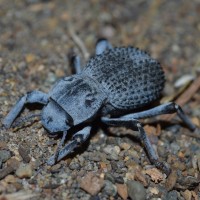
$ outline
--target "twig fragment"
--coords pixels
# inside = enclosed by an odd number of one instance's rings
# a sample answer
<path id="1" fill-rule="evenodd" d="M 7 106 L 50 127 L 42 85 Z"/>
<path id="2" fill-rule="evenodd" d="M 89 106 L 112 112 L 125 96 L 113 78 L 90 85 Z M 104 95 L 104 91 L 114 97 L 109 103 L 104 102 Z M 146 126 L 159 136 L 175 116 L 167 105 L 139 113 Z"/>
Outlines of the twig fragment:
<path id="1" fill-rule="evenodd" d="M 88 60 L 89 56 L 90 55 L 85 46 L 82 40 L 78 36 L 75 32 L 73 27 L 69 21 L 68 23 L 68 29 L 70 36 L 81 51 L 85 60 Z"/>
<path id="2" fill-rule="evenodd" d="M 185 105 L 195 94 L 200 88 L 200 75 L 185 91 L 186 92 L 184 92 L 179 96 L 175 102 L 176 103 L 181 106 Z M 174 115 L 164 115 L 159 118 L 162 120 L 169 121 L 177 114 L 172 114 Z"/>

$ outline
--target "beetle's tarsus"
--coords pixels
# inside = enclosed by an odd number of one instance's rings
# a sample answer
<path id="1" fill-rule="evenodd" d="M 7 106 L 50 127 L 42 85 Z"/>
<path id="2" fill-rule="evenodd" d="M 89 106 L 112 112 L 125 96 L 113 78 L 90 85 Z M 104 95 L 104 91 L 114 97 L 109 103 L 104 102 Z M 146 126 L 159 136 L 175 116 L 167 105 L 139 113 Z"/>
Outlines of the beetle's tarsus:
<path id="1" fill-rule="evenodd" d="M 182 108 L 178 105 L 174 103 L 174 106 L 179 117 L 188 127 L 190 130 L 195 131 L 196 127 L 184 112 L 183 112 Z"/>
<path id="2" fill-rule="evenodd" d="M 48 165 L 54 165 L 57 161 L 59 153 L 65 141 L 67 135 L 67 131 L 64 131 L 63 134 L 62 138 L 59 144 L 58 145 L 58 146 L 55 153 L 52 157 L 52 160 L 48 162 L 52 163 Z"/>
<path id="3" fill-rule="evenodd" d="M 158 161 L 159 160 L 151 160 L 151 163 L 154 165 L 156 165 L 154 166 L 161 170 L 162 170 L 168 177 L 171 172 L 171 169 L 166 163 Z"/>
<path id="4" fill-rule="evenodd" d="M 73 140 L 60 150 L 58 153 L 57 159 L 55 158 L 55 154 L 48 159 L 47 164 L 51 166 L 55 164 L 55 163 L 59 161 L 63 158 L 69 154 L 77 147 L 78 143 L 76 140 Z"/>
<path id="5" fill-rule="evenodd" d="M 90 134 L 91 128 L 91 126 L 87 126 L 82 129 L 75 134 L 72 139 L 73 139 L 70 143 L 66 144 L 62 149 L 60 149 L 62 146 L 64 142 L 65 136 L 66 138 L 66 132 L 65 134 L 60 142 L 55 154 L 48 159 L 47 164 L 52 166 L 53 165 L 57 162 L 61 160 L 61 159 L 65 157 L 69 154 L 77 147 L 86 141 Z"/>

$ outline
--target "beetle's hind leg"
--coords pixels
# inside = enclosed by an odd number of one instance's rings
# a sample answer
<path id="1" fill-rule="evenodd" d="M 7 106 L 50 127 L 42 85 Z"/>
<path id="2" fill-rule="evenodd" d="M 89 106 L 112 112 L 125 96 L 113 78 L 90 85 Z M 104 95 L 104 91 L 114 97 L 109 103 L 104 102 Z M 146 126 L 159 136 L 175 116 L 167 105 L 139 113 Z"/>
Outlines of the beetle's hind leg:
<path id="1" fill-rule="evenodd" d="M 105 50 L 114 48 L 112 46 L 108 41 L 109 40 L 103 39 L 99 39 L 96 44 L 96 55 L 98 55 L 102 54 Z"/>
<path id="2" fill-rule="evenodd" d="M 29 92 L 20 98 L 16 104 L 15 104 L 6 117 L 3 121 L 3 126 L 4 124 L 5 128 L 10 128 L 13 123 L 24 107 L 27 103 L 34 103 L 47 104 L 48 100 L 48 95 L 40 91 L 32 91 L 30 92 Z"/>
<path id="3" fill-rule="evenodd" d="M 113 48 L 111 44 L 105 39 L 99 39 L 96 44 L 95 53 L 97 55 L 98 55 L 102 54 L 105 50 L 110 49 L 112 49 Z M 70 59 L 71 64 L 72 68 L 75 72 L 75 74 L 77 74 L 81 73 L 82 69 L 81 65 L 81 61 L 80 57 L 76 55 L 72 55 Z"/>
<path id="4" fill-rule="evenodd" d="M 187 127 L 193 131 L 197 128 L 196 127 L 191 121 L 186 114 L 185 114 L 180 106 L 172 102 L 170 102 L 158 106 L 151 109 L 136 113 L 125 115 L 119 118 L 124 119 L 129 118 L 138 119 L 147 118 L 159 115 L 166 114 L 177 113 L 179 117 L 187 126 Z"/>
<path id="5" fill-rule="evenodd" d="M 108 125 L 115 126 L 123 126 L 131 128 L 132 130 L 136 130 L 139 131 L 141 140 L 144 145 L 147 152 L 150 160 L 152 164 L 153 164 L 158 168 L 162 170 L 168 175 L 170 174 L 171 170 L 165 163 L 159 161 L 158 157 L 155 152 L 150 141 L 141 124 L 138 120 L 130 118 L 123 119 L 119 118 L 111 118 L 103 117 L 101 118 L 103 122 L 104 123 Z"/>
<path id="6" fill-rule="evenodd" d="M 88 126 L 79 131 L 73 136 L 72 141 L 67 144 L 61 149 L 60 150 L 60 146 L 63 144 L 62 140 L 58 147 L 56 153 L 48 159 L 47 164 L 52 166 L 53 165 L 58 161 L 59 161 L 66 156 L 71 153 L 72 153 L 73 150 L 82 144 L 86 141 L 90 134 L 91 128 L 91 126 Z M 63 141 L 63 138 L 62 139 Z"/>

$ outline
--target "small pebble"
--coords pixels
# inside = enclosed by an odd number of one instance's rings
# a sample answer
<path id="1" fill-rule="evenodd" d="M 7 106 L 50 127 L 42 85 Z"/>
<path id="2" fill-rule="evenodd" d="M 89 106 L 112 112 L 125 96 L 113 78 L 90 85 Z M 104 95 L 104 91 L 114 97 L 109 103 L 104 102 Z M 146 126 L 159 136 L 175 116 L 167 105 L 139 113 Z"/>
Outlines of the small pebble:
<path id="1" fill-rule="evenodd" d="M 108 157 L 113 160 L 118 160 L 118 156 L 120 152 L 120 150 L 119 146 L 115 146 L 113 147 L 112 145 L 108 145 L 103 149 L 106 154 L 110 156 Z"/>
<path id="2" fill-rule="evenodd" d="M 73 170 L 77 170 L 81 169 L 81 167 L 79 163 L 78 162 L 74 162 L 72 161 L 69 166 L 70 169 Z"/>
<path id="3" fill-rule="evenodd" d="M 8 147 L 7 148 L 7 143 L 3 141 L 0 141 L 0 149 L 7 149 Z"/>
<path id="4" fill-rule="evenodd" d="M 30 164 L 27 164 L 21 163 L 19 167 L 16 171 L 16 175 L 20 178 L 30 178 L 31 177 L 33 173 L 32 168 Z"/>
<path id="5" fill-rule="evenodd" d="M 177 189 L 184 189 L 182 190 L 190 189 L 194 189 L 199 183 L 199 179 L 196 178 L 191 176 L 185 176 L 187 177 L 183 176 L 179 176 L 177 180 L 177 182 L 175 186 Z"/>
<path id="6" fill-rule="evenodd" d="M 172 142 L 170 146 L 172 147 L 170 148 L 173 154 L 178 154 L 176 153 L 180 150 L 180 146 L 175 142 L 173 142 L 173 144 Z"/>
<path id="7" fill-rule="evenodd" d="M 124 184 L 124 180 L 123 177 L 120 176 L 115 178 L 115 182 L 119 184 Z"/>
<path id="8" fill-rule="evenodd" d="M 130 149 L 131 145 L 127 143 L 124 142 L 119 144 L 121 149 L 126 150 Z"/>
<path id="9" fill-rule="evenodd" d="M 15 183 L 16 182 L 16 178 L 12 175 L 7 175 L 4 180 L 5 180 L 6 183 Z"/>
<path id="10" fill-rule="evenodd" d="M 0 150 L 0 160 L 1 162 L 5 162 L 9 159 L 11 158 L 11 152 L 7 150 Z"/>
<path id="11" fill-rule="evenodd" d="M 167 192 L 164 198 L 162 199 L 164 200 L 178 200 L 178 193 L 174 190 L 172 192 L 171 190 L 168 194 Z"/>
<path id="12" fill-rule="evenodd" d="M 127 185 L 125 184 L 116 184 L 117 190 L 118 193 L 120 197 L 122 197 L 123 200 L 127 200 L 128 196 Z"/>
<path id="13" fill-rule="evenodd" d="M 145 176 L 142 172 L 143 171 L 141 171 L 137 169 L 135 169 L 135 180 L 139 181 L 145 186 L 143 187 L 147 187 L 148 186 L 148 182 L 146 177 Z"/>
<path id="14" fill-rule="evenodd" d="M 19 165 L 19 161 L 15 160 L 17 159 L 12 158 L 8 160 L 7 163 L 7 167 L 6 167 L 2 169 L 0 169 L 0 180 L 7 176 L 8 175 L 12 173 L 17 169 Z"/>
<path id="15" fill-rule="evenodd" d="M 31 159 L 29 155 L 30 150 L 28 146 L 25 144 L 21 145 L 20 145 L 18 149 L 18 151 L 24 162 L 29 163 Z"/>
<path id="16" fill-rule="evenodd" d="M 114 185 L 111 181 L 105 180 L 104 183 L 104 187 L 102 193 L 103 191 L 106 195 L 114 197 L 117 193 L 117 189 L 116 185 Z"/>
<path id="17" fill-rule="evenodd" d="M 146 198 L 146 191 L 143 185 L 140 183 L 136 181 L 132 180 L 133 181 L 128 181 L 127 183 L 128 193 L 129 197 L 133 200 L 145 200 Z"/>
<path id="18" fill-rule="evenodd" d="M 172 190 L 174 186 L 176 183 L 178 176 L 177 175 L 177 171 L 175 170 L 173 170 L 168 177 L 165 184 L 166 188 L 168 191 Z"/>
<path id="19" fill-rule="evenodd" d="M 102 188 L 104 185 L 104 180 L 96 176 L 93 172 L 91 172 L 87 173 L 81 180 L 80 183 L 80 187 L 88 193 L 92 195 L 96 195 Z"/>
<path id="20" fill-rule="evenodd" d="M 52 166 L 51 168 L 51 172 L 54 173 L 59 172 L 57 171 L 61 168 L 61 164 L 58 163 L 58 164 Z"/>
<path id="21" fill-rule="evenodd" d="M 106 173 L 104 179 L 110 181 L 110 182 L 115 183 L 115 179 L 112 174 L 108 173 Z"/>
<path id="22" fill-rule="evenodd" d="M 159 192 L 158 188 L 154 187 L 150 187 L 147 189 L 151 192 L 150 193 L 155 195 L 159 194 Z"/>
<path id="23" fill-rule="evenodd" d="M 187 190 L 183 191 L 181 191 L 181 195 L 183 196 L 185 200 L 191 200 L 192 199 L 192 195 L 191 191 Z"/>
<path id="24" fill-rule="evenodd" d="M 177 160 L 175 161 L 174 162 L 171 166 L 173 166 L 174 169 L 178 169 L 182 171 L 183 171 L 187 168 L 186 167 L 185 163 L 181 162 Z"/>

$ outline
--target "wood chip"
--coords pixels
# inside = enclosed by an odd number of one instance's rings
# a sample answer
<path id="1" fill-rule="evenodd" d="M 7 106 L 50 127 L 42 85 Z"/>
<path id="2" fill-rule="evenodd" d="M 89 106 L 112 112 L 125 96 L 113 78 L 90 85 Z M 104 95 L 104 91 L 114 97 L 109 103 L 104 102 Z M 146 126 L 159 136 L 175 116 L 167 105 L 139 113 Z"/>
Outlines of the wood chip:
<path id="1" fill-rule="evenodd" d="M 150 176 L 152 181 L 156 183 L 158 183 L 163 180 L 164 180 L 164 176 L 157 168 L 154 168 L 150 169 L 144 170 L 146 171 L 144 172 Z"/>
<path id="2" fill-rule="evenodd" d="M 200 75 L 185 91 L 182 95 L 181 94 L 175 102 L 176 103 L 181 106 L 185 105 L 193 96 L 200 88 Z M 164 115 L 160 117 L 160 120 L 170 121 L 176 114 L 171 114 L 173 115 L 169 114 L 171 115 Z"/>
<path id="3" fill-rule="evenodd" d="M 35 194 L 28 192 L 22 191 L 24 192 L 17 192 L 12 194 L 0 195 L 0 200 L 28 200 L 34 197 L 38 197 L 39 195 L 40 194 Z"/>

